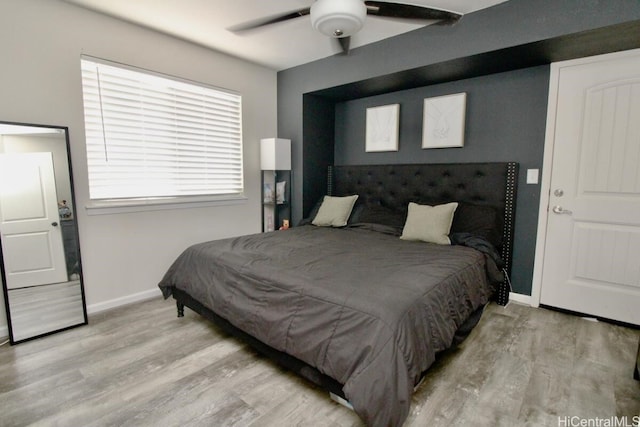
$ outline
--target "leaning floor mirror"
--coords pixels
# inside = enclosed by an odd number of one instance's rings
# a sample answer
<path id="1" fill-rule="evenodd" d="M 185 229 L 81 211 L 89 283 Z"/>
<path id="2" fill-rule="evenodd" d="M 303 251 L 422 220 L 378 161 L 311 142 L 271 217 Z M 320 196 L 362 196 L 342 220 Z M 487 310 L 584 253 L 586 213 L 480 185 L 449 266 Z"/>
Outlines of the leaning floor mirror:
<path id="1" fill-rule="evenodd" d="M 0 122 L 0 220 L 1 266 L 3 289 L 10 343 L 14 344 L 88 323 L 87 318 L 77 229 L 69 147 L 68 129 L 64 127 Z"/>

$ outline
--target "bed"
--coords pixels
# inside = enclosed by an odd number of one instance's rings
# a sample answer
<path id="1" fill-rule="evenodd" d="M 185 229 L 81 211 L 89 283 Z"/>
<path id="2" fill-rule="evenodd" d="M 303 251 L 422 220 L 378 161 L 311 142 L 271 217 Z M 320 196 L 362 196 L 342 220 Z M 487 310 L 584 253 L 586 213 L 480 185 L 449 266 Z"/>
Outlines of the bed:
<path id="1" fill-rule="evenodd" d="M 337 166 L 329 168 L 327 192 L 335 201 L 358 195 L 345 226 L 319 226 L 305 222 L 291 229 L 196 244 L 185 250 L 170 267 L 159 285 L 165 298 L 173 296 L 181 316 L 185 305 L 211 320 L 285 366 L 348 402 L 368 426 L 399 426 L 407 419 L 412 391 L 439 353 L 461 341 L 479 320 L 482 310 L 491 298 L 503 299 L 508 294 L 503 273 L 510 270 L 517 163 L 469 163 L 465 164 L 356 166 Z M 453 202 L 456 206 L 449 237 L 452 244 L 434 244 L 407 238 L 408 217 L 415 218 L 412 209 L 448 206 Z M 326 201 L 311 210 L 310 219 L 321 217 Z"/>

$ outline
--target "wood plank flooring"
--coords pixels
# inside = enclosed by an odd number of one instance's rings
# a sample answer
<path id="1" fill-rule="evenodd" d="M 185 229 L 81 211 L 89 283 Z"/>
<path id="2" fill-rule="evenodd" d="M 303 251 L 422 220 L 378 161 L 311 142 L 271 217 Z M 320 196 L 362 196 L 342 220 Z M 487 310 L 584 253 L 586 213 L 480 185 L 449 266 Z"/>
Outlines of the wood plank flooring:
<path id="1" fill-rule="evenodd" d="M 328 395 L 305 381 L 273 364 L 187 309 L 184 318 L 177 319 L 174 302 L 157 299 L 91 316 L 89 325 L 12 347 L 0 346 L 0 426 L 294 426 L 362 426 L 361 422 L 354 412 L 329 400 Z M 572 416 L 587 417 L 637 416 L 640 412 L 640 382 L 632 380 L 640 331 L 588 320 L 548 310 L 532 308 L 512 303 L 506 308 L 490 304 L 478 326 L 461 346 L 438 360 L 414 395 L 410 415 L 404 426 L 558 426 L 558 417 Z"/>

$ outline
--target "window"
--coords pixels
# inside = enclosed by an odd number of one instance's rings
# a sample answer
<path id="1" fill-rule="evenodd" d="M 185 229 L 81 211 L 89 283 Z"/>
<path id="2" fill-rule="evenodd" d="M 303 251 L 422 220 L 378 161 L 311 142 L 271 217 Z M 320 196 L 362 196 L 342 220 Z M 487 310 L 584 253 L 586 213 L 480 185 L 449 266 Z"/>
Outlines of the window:
<path id="1" fill-rule="evenodd" d="M 90 198 L 95 201 L 131 199 L 156 200 L 186 196 L 219 196 L 226 199 L 243 194 L 241 96 L 234 93 L 138 69 L 83 56 L 81 61 Z"/>

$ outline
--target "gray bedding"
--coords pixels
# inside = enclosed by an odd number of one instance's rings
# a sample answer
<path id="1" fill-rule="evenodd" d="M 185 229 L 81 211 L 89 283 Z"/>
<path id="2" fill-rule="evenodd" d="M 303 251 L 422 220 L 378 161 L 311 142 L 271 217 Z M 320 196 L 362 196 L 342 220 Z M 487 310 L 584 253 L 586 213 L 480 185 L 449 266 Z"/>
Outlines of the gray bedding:
<path id="1" fill-rule="evenodd" d="M 287 230 L 197 244 L 184 251 L 170 268 L 159 285 L 165 297 L 169 297 L 173 287 L 180 289 L 237 327 L 276 349 L 294 356 L 343 384 L 343 391 L 360 417 L 370 426 L 400 426 L 407 417 L 413 388 L 423 372 L 434 362 L 436 353 L 451 346 L 456 331 L 473 312 L 487 302 L 491 292 L 486 273 L 485 256 L 480 252 L 464 246 L 442 246 L 426 243 L 405 241 L 392 234 L 375 231 L 367 227 L 327 228 L 308 225 Z"/>

